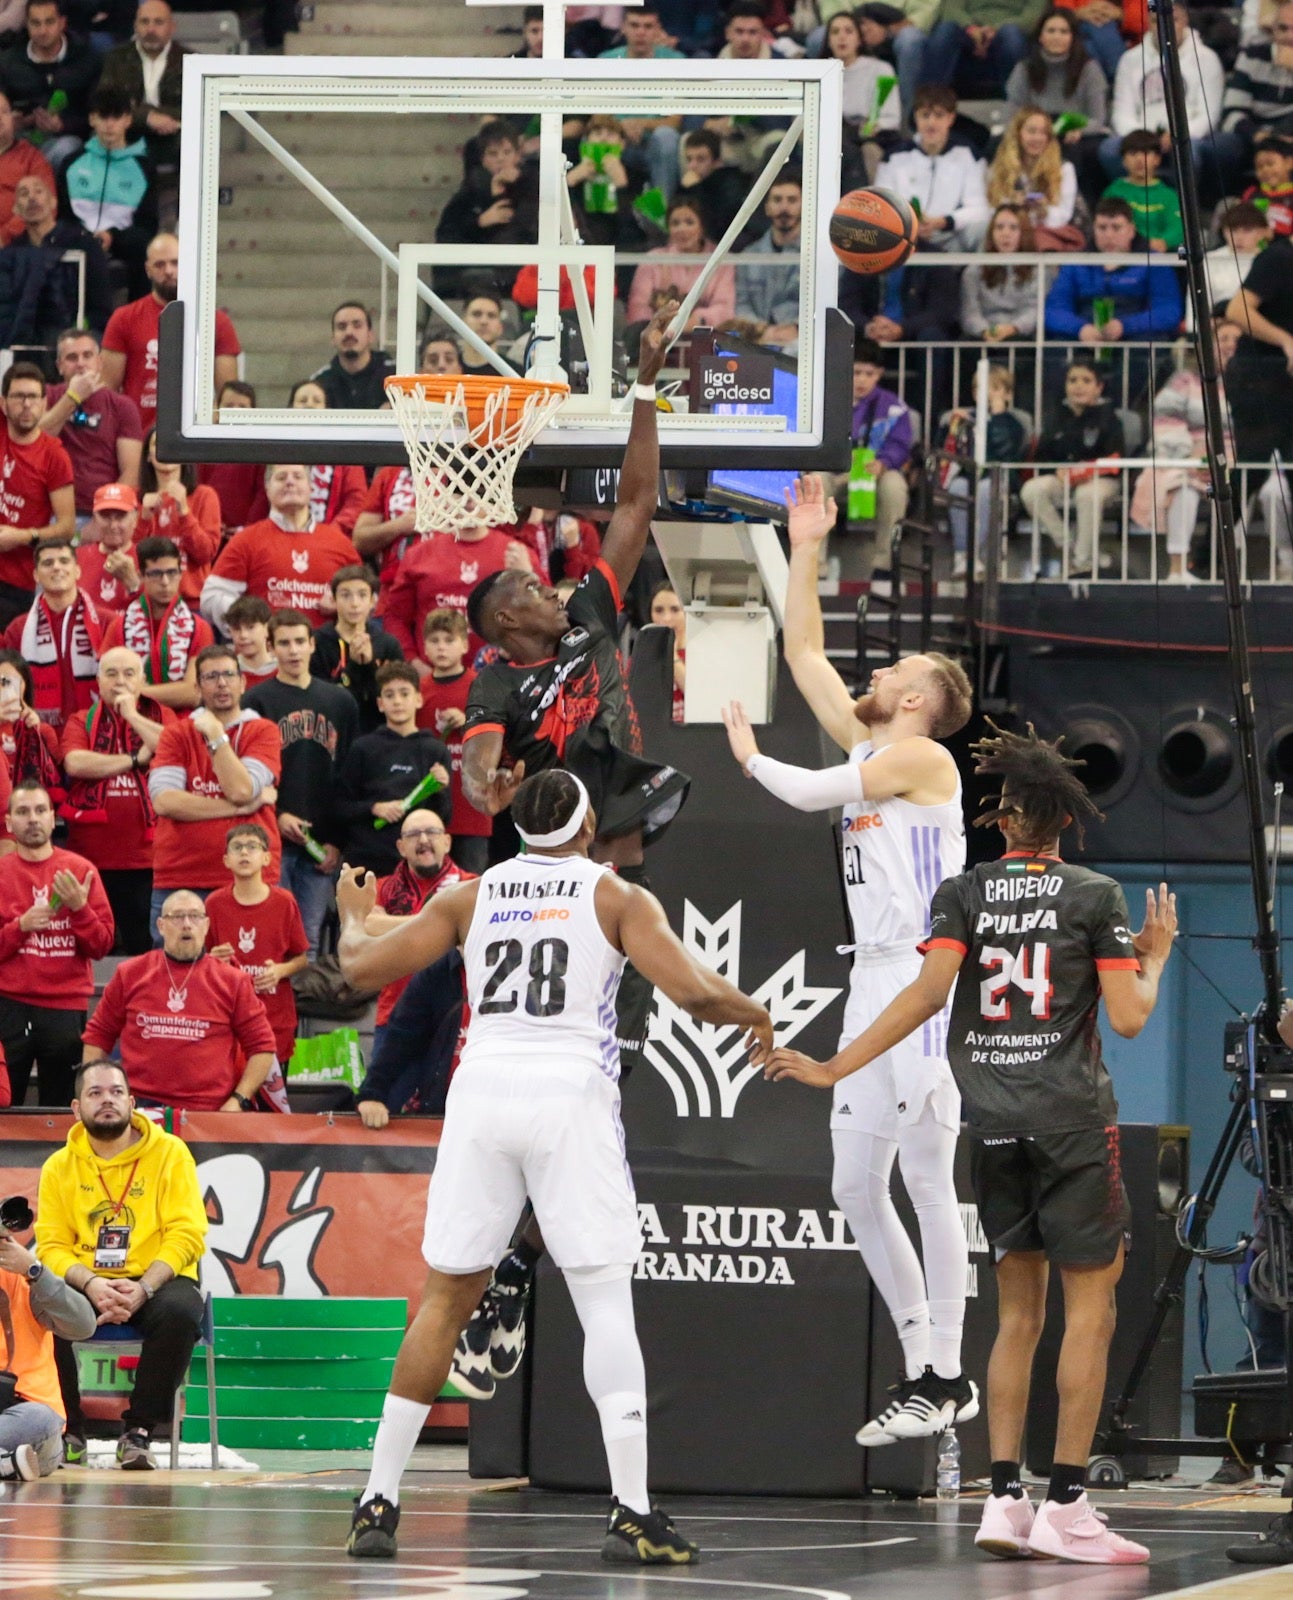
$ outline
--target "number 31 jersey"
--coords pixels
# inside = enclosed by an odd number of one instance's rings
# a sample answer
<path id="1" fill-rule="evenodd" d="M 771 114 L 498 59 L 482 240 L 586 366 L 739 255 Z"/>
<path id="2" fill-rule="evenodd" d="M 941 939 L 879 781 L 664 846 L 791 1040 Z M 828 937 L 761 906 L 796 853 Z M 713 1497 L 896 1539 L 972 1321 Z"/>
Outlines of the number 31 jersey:
<path id="1" fill-rule="evenodd" d="M 948 1059 L 962 1096 L 963 1112 L 970 1134 L 982 1138 L 1021 1136 L 1108 1127 L 1117 1122 L 1117 1104 L 1102 1054 L 1098 1027 L 1099 973 L 1106 969 L 1138 970 L 1123 892 L 1111 878 L 1054 858 L 1012 853 L 944 882 L 933 898 L 929 939 L 922 949 L 951 948 L 965 957 L 957 981 L 948 1038 Z"/>
<path id="2" fill-rule="evenodd" d="M 522 1070 L 531 1058 L 543 1056 L 544 1077 L 560 1076 L 563 1062 L 579 1068 L 570 1078 L 576 1083 L 590 1064 L 611 1080 L 618 1081 L 620 1067 L 617 1043 L 616 998 L 626 958 L 608 943 L 593 906 L 596 885 L 608 868 L 576 856 L 554 857 L 527 853 L 487 870 L 481 878 L 472 922 L 464 946 L 466 987 L 471 1017 L 459 1070 L 469 1068 L 474 1059 L 514 1057 Z"/>

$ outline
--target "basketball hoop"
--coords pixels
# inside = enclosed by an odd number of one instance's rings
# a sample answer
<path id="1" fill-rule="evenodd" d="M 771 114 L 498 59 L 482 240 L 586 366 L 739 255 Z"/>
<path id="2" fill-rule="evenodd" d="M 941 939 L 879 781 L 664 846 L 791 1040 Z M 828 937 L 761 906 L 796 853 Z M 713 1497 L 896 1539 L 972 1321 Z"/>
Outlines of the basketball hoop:
<path id="1" fill-rule="evenodd" d="M 519 459 L 570 392 L 567 385 L 518 377 L 472 375 L 446 376 L 424 375 L 387 377 L 385 386 L 408 452 L 416 499 L 415 526 L 420 533 L 439 531 L 461 532 L 481 525 L 507 524 L 516 520 L 511 488 Z"/>

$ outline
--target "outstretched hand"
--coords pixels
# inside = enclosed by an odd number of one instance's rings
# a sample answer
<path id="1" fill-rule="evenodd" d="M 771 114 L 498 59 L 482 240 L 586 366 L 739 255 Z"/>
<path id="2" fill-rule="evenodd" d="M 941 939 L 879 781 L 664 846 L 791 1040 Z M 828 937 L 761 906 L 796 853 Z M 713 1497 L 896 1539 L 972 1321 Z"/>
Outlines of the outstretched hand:
<path id="1" fill-rule="evenodd" d="M 355 922 L 362 926 L 370 912 L 375 908 L 377 901 L 377 879 L 372 873 L 361 867 L 342 866 L 336 889 L 336 902 L 339 915 L 343 923 Z"/>
<path id="2" fill-rule="evenodd" d="M 652 384 L 663 366 L 669 349 L 668 327 L 679 310 L 679 301 L 671 299 L 659 307 L 641 335 L 637 376 L 637 383 Z"/>
<path id="3" fill-rule="evenodd" d="M 1133 936 L 1132 943 L 1137 955 L 1141 960 L 1162 965 L 1168 959 L 1178 928 L 1176 895 L 1169 893 L 1167 884 L 1162 882 L 1156 895 L 1152 886 L 1146 890 L 1146 911 L 1144 923 L 1140 931 Z"/>
<path id="4" fill-rule="evenodd" d="M 487 774 L 486 804 L 483 808 L 487 815 L 496 816 L 510 806 L 517 790 L 525 777 L 525 763 L 521 759 L 511 769 L 497 768 Z"/>
<path id="5" fill-rule="evenodd" d="M 815 1087 L 828 1089 L 833 1087 L 836 1080 L 825 1065 L 801 1053 L 783 1047 L 775 1050 L 765 1066 L 764 1077 L 770 1081 L 780 1081 L 790 1079 Z"/>
<path id="6" fill-rule="evenodd" d="M 789 510 L 788 527 L 789 542 L 792 548 L 807 546 L 814 547 L 827 537 L 834 526 L 836 518 L 836 504 L 833 498 L 826 497 L 822 479 L 816 474 L 804 474 L 784 493 Z"/>
<path id="7" fill-rule="evenodd" d="M 741 702 L 733 701 L 721 711 L 732 753 L 743 772 L 752 756 L 758 753 L 758 747 L 752 726 Z"/>

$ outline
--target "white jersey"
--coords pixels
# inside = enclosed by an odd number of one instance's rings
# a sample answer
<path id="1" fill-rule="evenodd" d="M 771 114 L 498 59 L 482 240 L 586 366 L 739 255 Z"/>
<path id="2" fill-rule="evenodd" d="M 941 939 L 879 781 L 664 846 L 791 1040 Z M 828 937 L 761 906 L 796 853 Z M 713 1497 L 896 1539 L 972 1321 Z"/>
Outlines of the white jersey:
<path id="1" fill-rule="evenodd" d="M 843 874 L 854 945 L 858 951 L 910 951 L 928 935 L 930 902 L 941 881 L 964 871 L 965 841 L 960 781 L 952 798 L 942 805 L 916 805 L 902 797 L 848 804 L 844 809 L 841 825 Z M 850 751 L 849 762 L 863 765 L 874 750 L 871 741 L 863 741 Z"/>
<path id="2" fill-rule="evenodd" d="M 608 868 L 577 856 L 555 857 L 528 853 L 488 869 L 481 878 L 472 922 L 464 946 L 467 996 L 471 1015 L 460 1068 L 480 1059 L 556 1057 L 595 1065 L 612 1082 L 618 1081 L 620 1066 L 617 1042 L 616 997 L 626 957 L 608 943 L 593 906 L 596 885 Z"/>

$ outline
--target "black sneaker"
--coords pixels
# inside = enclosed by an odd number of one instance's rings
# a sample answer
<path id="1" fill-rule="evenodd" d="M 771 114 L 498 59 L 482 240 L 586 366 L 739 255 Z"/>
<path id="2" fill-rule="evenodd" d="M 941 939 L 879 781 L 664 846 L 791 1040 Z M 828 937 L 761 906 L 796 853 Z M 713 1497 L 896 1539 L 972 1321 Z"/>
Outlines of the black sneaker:
<path id="1" fill-rule="evenodd" d="M 867 1422 L 855 1435 L 856 1442 L 863 1447 L 881 1447 L 895 1443 L 895 1438 L 888 1430 L 889 1423 L 900 1413 L 916 1387 L 917 1380 L 904 1380 L 890 1387 L 887 1392 L 895 1398 L 877 1417 Z"/>
<path id="2" fill-rule="evenodd" d="M 657 1506 L 645 1517 L 612 1500 L 606 1535 L 602 1547 L 602 1559 L 610 1562 L 652 1565 L 690 1564 L 699 1560 L 699 1549 L 680 1535 L 668 1515 Z"/>
<path id="3" fill-rule="evenodd" d="M 490 1367 L 495 1380 L 504 1381 L 515 1373 L 520 1364 L 526 1345 L 526 1314 L 531 1291 L 531 1280 L 527 1280 L 522 1286 L 513 1286 L 496 1282 L 490 1286 L 497 1316 L 490 1334 Z"/>
<path id="4" fill-rule="evenodd" d="M 1293 1564 L 1293 1512 L 1271 1520 L 1266 1532 L 1254 1539 L 1226 1547 L 1225 1554 L 1231 1561 L 1242 1564 L 1271 1565 Z"/>
<path id="5" fill-rule="evenodd" d="M 397 1552 L 396 1532 L 400 1518 L 400 1508 L 378 1495 L 362 1504 L 356 1495 L 350 1531 L 345 1546 L 347 1555 L 358 1558 L 393 1558 Z"/>
<path id="6" fill-rule="evenodd" d="M 117 1464 L 122 1470 L 133 1471 L 155 1470 L 155 1464 L 149 1453 L 150 1439 L 148 1432 L 136 1429 L 125 1432 L 119 1440 L 116 1453 Z"/>
<path id="7" fill-rule="evenodd" d="M 977 1386 L 963 1374 L 953 1379 L 943 1379 L 928 1365 L 921 1377 L 913 1384 L 906 1400 L 886 1425 L 886 1432 L 894 1439 L 922 1438 L 937 1435 L 959 1422 L 968 1421 L 979 1414 L 979 1396 Z"/>
<path id="8" fill-rule="evenodd" d="M 1256 1468 L 1242 1462 L 1235 1456 L 1223 1458 L 1217 1470 L 1206 1482 L 1205 1487 L 1241 1487 L 1254 1485 L 1256 1481 Z"/>
<path id="9" fill-rule="evenodd" d="M 66 1432 L 63 1437 L 63 1461 L 69 1465 L 85 1465 L 87 1451 L 85 1439 L 71 1432 Z"/>
<path id="10" fill-rule="evenodd" d="M 495 1379 L 491 1363 L 491 1344 L 493 1331 L 498 1318 L 498 1305 L 492 1285 L 486 1291 L 471 1318 L 460 1334 L 455 1349 L 449 1376 L 450 1382 L 462 1394 L 471 1399 L 484 1401 L 492 1398 L 495 1388 Z"/>

